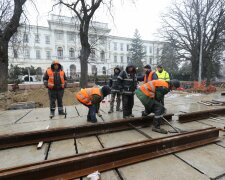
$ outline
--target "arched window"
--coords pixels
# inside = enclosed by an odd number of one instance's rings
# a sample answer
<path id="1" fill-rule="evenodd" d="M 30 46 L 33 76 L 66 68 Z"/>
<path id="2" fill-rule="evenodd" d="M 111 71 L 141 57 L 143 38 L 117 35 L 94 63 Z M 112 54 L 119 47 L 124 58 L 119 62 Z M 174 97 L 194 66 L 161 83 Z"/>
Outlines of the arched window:
<path id="1" fill-rule="evenodd" d="M 100 54 L 101 60 L 102 61 L 106 60 L 105 59 L 105 52 L 102 50 Z"/>
<path id="2" fill-rule="evenodd" d="M 106 69 L 105 65 L 102 69 L 102 73 L 105 74 L 106 74 Z"/>
<path id="3" fill-rule="evenodd" d="M 63 57 L 63 48 L 62 47 L 58 47 L 57 50 L 57 55 L 59 59 L 62 59 Z"/>
<path id="4" fill-rule="evenodd" d="M 92 65 L 92 74 L 96 74 L 97 73 L 97 69 L 96 65 Z"/>
<path id="5" fill-rule="evenodd" d="M 76 67 L 73 63 L 71 66 L 70 64 L 70 75 L 72 79 L 75 79 L 76 77 Z"/>
<path id="6" fill-rule="evenodd" d="M 70 48 L 69 51 L 69 56 L 70 58 L 74 58 L 75 56 L 75 52 L 73 48 Z"/>

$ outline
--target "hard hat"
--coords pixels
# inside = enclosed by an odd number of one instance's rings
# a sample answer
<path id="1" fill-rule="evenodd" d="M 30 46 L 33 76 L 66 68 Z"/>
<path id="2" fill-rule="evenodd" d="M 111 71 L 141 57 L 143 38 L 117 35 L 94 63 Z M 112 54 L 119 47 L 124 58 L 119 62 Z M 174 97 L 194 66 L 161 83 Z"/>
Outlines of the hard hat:
<path id="1" fill-rule="evenodd" d="M 53 60 L 52 64 L 60 64 L 58 60 Z"/>
<path id="2" fill-rule="evenodd" d="M 169 81 L 170 85 L 176 87 L 174 88 L 179 88 L 180 86 L 180 81 L 176 79 L 171 80 Z"/>

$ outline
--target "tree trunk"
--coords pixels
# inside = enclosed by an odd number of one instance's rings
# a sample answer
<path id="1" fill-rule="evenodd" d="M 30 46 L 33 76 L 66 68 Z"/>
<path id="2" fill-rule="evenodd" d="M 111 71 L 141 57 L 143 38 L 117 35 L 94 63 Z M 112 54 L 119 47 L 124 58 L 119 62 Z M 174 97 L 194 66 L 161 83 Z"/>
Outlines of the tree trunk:
<path id="1" fill-rule="evenodd" d="M 8 90 L 8 81 L 7 83 L 8 77 L 8 42 L 3 41 L 5 40 L 0 39 L 0 92 L 4 92 Z"/>
<path id="2" fill-rule="evenodd" d="M 82 47 L 80 57 L 81 72 L 80 85 L 81 88 L 87 88 L 88 84 L 88 58 L 90 54 L 90 50 L 86 47 Z"/>
<path id="3" fill-rule="evenodd" d="M 198 65 L 198 61 L 194 60 L 190 61 L 193 63 L 191 63 L 192 71 L 192 80 L 197 81 L 198 79 L 198 73 L 199 69 Z"/>

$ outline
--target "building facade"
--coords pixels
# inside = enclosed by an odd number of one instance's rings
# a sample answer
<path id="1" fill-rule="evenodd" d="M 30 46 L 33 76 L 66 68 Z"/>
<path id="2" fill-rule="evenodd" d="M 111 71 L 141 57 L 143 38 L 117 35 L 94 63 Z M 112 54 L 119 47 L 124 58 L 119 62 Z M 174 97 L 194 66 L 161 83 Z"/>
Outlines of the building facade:
<path id="1" fill-rule="evenodd" d="M 79 76 L 80 72 L 80 64 L 79 55 L 81 47 L 79 36 L 79 24 L 77 18 L 54 15 L 51 15 L 51 18 L 48 22 L 48 27 L 34 26 L 21 26 L 18 30 L 17 36 L 13 39 L 9 49 L 9 64 L 16 65 L 23 67 L 28 67 L 33 66 L 40 69 L 43 74 L 54 59 L 58 59 L 62 65 L 67 75 L 73 78 Z M 118 65 L 124 68 L 126 67 L 130 60 L 129 50 L 132 39 L 124 37 L 112 36 L 110 34 L 110 30 L 107 23 L 92 22 L 90 27 L 89 36 L 89 41 L 92 48 L 88 63 L 88 74 L 93 74 L 97 73 L 99 75 L 106 74 L 110 74 L 113 68 Z M 157 63 L 161 53 L 162 43 L 160 42 L 143 40 L 144 46 L 146 53 L 146 57 L 142 60 L 144 64 L 150 64 L 154 67 Z"/>

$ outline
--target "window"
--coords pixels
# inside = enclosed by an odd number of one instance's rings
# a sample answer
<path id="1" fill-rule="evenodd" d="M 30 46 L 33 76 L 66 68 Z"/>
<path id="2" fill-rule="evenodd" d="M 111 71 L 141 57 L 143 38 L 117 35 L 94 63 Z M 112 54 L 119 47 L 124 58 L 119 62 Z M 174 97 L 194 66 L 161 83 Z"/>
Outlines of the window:
<path id="1" fill-rule="evenodd" d="M 99 44 L 104 45 L 105 43 L 105 39 L 106 41 L 105 37 L 101 36 L 100 38 L 99 36 Z"/>
<path id="2" fill-rule="evenodd" d="M 130 47 L 129 49 L 129 44 L 127 44 L 127 51 L 129 51 Z"/>
<path id="3" fill-rule="evenodd" d="M 120 43 L 120 50 L 123 51 L 123 43 Z"/>
<path id="4" fill-rule="evenodd" d="M 150 45 L 149 49 L 149 53 L 152 54 L 152 47 Z"/>
<path id="5" fill-rule="evenodd" d="M 114 51 L 117 51 L 117 44 L 118 43 L 114 42 Z"/>
<path id="6" fill-rule="evenodd" d="M 40 39 L 39 34 L 36 34 L 35 37 L 35 43 L 40 43 Z"/>
<path id="7" fill-rule="evenodd" d="M 97 70 L 96 65 L 92 65 L 92 74 L 96 74 L 97 72 Z"/>
<path id="8" fill-rule="evenodd" d="M 130 57 L 127 57 L 127 63 L 131 62 L 130 61 Z"/>
<path id="9" fill-rule="evenodd" d="M 50 37 L 51 36 L 47 35 L 45 37 L 45 42 L 46 44 L 50 44 Z"/>
<path id="10" fill-rule="evenodd" d="M 148 47 L 144 46 L 144 52 L 147 53 L 147 48 Z"/>
<path id="11" fill-rule="evenodd" d="M 152 59 L 153 58 L 149 58 L 149 63 L 152 64 L 153 64 Z"/>
<path id="12" fill-rule="evenodd" d="M 102 74 L 106 74 L 106 68 L 105 65 L 102 69 Z"/>
<path id="13" fill-rule="evenodd" d="M 18 53 L 16 49 L 13 49 L 13 52 L 14 58 L 18 58 Z"/>
<path id="14" fill-rule="evenodd" d="M 114 63 L 117 63 L 117 56 L 115 54 L 114 59 Z"/>
<path id="15" fill-rule="evenodd" d="M 50 51 L 46 51 L 46 59 L 51 59 L 51 52 Z"/>
<path id="16" fill-rule="evenodd" d="M 40 50 L 36 50 L 36 59 L 41 59 L 41 57 Z"/>
<path id="17" fill-rule="evenodd" d="M 57 55 L 59 59 L 62 59 L 63 57 L 63 48 L 62 47 L 58 47 L 57 50 Z"/>
<path id="18" fill-rule="evenodd" d="M 56 40 L 63 40 L 63 32 L 61 31 L 57 31 L 56 33 L 55 31 Z"/>
<path id="19" fill-rule="evenodd" d="M 30 53 L 29 49 L 24 49 L 24 58 L 30 58 Z"/>
<path id="20" fill-rule="evenodd" d="M 68 41 L 73 41 L 74 43 L 75 39 L 75 34 L 73 33 L 68 33 L 67 36 Z"/>
<path id="21" fill-rule="evenodd" d="M 101 61 L 104 61 L 105 59 L 105 52 L 103 51 L 101 51 L 100 58 L 101 56 Z"/>
<path id="22" fill-rule="evenodd" d="M 75 58 L 75 52 L 73 48 L 70 48 L 69 51 L 69 57 L 71 58 Z"/>
<path id="23" fill-rule="evenodd" d="M 121 63 L 123 63 L 124 57 L 122 56 L 119 58 L 121 59 Z"/>
<path id="24" fill-rule="evenodd" d="M 28 34 L 25 33 L 23 37 L 23 42 L 28 43 L 29 41 Z"/>
<path id="25" fill-rule="evenodd" d="M 91 59 L 94 60 L 95 58 L 95 50 L 92 50 L 91 53 Z"/>

